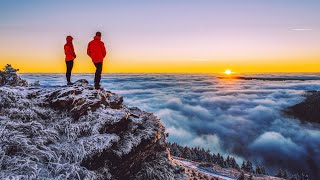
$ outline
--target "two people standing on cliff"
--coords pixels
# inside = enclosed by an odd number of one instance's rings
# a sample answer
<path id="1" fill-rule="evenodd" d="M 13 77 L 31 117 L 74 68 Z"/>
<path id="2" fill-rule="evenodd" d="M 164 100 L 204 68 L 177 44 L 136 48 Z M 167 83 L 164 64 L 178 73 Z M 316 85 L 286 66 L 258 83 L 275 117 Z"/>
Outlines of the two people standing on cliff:
<path id="1" fill-rule="evenodd" d="M 106 49 L 104 44 L 101 40 L 101 36 L 102 36 L 101 32 L 96 32 L 96 35 L 95 35 L 93 40 L 89 42 L 87 49 L 87 54 L 92 60 L 96 68 L 94 82 L 95 89 L 100 89 L 101 87 L 100 83 L 103 64 L 103 61 L 106 55 Z M 70 78 L 71 78 L 71 73 L 73 66 L 73 62 L 76 57 L 76 55 L 74 51 L 73 43 L 72 42 L 73 38 L 71 36 L 67 36 L 66 41 L 67 39 L 67 42 L 64 47 L 64 49 L 66 57 L 65 57 L 67 69 L 66 74 L 68 85 L 72 85 Z"/>

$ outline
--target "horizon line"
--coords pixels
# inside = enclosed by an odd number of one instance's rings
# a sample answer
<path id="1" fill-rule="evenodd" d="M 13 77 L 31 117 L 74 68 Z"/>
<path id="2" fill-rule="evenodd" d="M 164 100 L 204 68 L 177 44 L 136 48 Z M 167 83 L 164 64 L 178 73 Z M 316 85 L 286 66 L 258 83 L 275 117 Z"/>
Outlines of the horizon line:
<path id="1" fill-rule="evenodd" d="M 223 72 L 105 72 L 101 74 L 226 74 Z M 288 72 L 282 71 L 284 72 L 233 72 L 233 75 L 244 74 L 276 74 L 274 73 L 283 74 L 307 74 L 320 73 L 320 71 L 318 72 L 296 72 L 292 72 L 286 71 Z M 18 72 L 18 74 L 65 74 L 65 72 Z M 71 74 L 93 74 L 96 72 L 75 72 Z"/>

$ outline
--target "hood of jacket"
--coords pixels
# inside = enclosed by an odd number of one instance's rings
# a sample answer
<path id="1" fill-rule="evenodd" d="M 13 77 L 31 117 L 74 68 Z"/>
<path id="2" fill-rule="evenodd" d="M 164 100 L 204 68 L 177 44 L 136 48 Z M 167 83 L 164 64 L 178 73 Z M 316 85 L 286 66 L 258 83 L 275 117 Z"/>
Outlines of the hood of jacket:
<path id="1" fill-rule="evenodd" d="M 66 39 L 67 43 L 71 43 L 73 39 L 73 37 L 71 36 L 67 36 Z"/>
<path id="2" fill-rule="evenodd" d="M 94 36 L 94 40 L 99 40 L 100 42 L 101 38 L 100 36 L 99 36 Z"/>

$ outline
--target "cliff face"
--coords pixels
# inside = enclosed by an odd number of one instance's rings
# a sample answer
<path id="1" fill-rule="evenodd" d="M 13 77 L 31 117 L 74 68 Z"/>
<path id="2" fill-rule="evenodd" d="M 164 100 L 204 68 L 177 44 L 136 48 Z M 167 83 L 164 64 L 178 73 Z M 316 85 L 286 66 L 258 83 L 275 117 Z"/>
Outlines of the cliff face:
<path id="1" fill-rule="evenodd" d="M 293 116 L 304 122 L 307 122 L 320 123 L 320 91 L 310 91 L 306 93 L 306 99 L 302 102 L 290 107 L 289 107 L 284 111 L 285 113 Z"/>
<path id="2" fill-rule="evenodd" d="M 35 86 L 0 86 L 0 179 L 7 178 L 66 179 L 178 179 L 183 178 L 183 174 L 178 174 L 184 170 L 172 164 L 166 146 L 166 134 L 163 126 L 153 114 L 142 111 L 134 107 L 128 107 L 122 104 L 122 97 L 104 90 L 96 90 L 85 80 L 80 80 L 72 86 L 43 88 Z"/>

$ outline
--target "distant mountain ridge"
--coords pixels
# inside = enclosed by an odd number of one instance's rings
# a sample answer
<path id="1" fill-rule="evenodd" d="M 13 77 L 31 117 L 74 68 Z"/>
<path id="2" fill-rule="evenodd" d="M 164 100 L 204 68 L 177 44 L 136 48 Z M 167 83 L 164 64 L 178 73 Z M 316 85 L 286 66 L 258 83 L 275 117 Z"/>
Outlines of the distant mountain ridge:
<path id="1" fill-rule="evenodd" d="M 253 80 L 270 81 L 313 81 L 320 80 L 320 78 L 318 77 L 284 77 L 286 76 L 280 77 L 272 77 L 252 76 L 220 76 L 217 78 L 222 79 L 229 79 L 246 80 Z"/>

